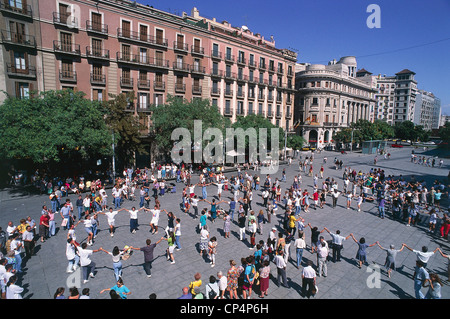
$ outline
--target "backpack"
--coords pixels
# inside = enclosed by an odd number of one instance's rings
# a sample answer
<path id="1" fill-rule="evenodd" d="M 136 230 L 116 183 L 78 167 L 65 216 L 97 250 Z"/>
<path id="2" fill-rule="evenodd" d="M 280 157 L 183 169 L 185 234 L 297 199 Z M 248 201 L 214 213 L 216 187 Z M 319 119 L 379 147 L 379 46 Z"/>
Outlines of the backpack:
<path id="1" fill-rule="evenodd" d="M 209 284 L 207 285 L 211 288 L 209 292 L 208 291 L 208 295 L 209 299 L 214 299 L 217 295 L 217 293 L 213 290 Z"/>

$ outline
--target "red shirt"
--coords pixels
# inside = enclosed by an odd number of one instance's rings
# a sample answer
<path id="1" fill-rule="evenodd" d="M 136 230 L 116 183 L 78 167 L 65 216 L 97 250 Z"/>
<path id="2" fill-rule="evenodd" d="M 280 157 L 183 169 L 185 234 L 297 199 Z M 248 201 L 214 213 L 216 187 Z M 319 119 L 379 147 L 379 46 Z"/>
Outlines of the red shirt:
<path id="1" fill-rule="evenodd" d="M 49 223 L 50 218 L 49 216 L 44 214 L 44 216 L 43 214 L 40 218 L 40 225 L 48 225 Z"/>

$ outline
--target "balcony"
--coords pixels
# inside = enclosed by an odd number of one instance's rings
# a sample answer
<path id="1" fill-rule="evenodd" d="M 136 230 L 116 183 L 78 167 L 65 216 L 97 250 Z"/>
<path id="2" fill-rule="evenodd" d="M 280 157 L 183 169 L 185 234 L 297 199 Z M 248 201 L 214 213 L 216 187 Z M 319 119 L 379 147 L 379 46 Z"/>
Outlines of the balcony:
<path id="1" fill-rule="evenodd" d="M 282 103 L 283 99 L 282 100 L 282 96 L 277 96 L 276 101 L 278 103 Z"/>
<path id="2" fill-rule="evenodd" d="M 24 47 L 32 48 L 36 48 L 36 40 L 34 36 L 26 35 L 8 31 L 4 30 L 1 31 L 2 42 L 8 44 Z"/>
<path id="3" fill-rule="evenodd" d="M 265 94 L 258 94 L 258 100 L 260 101 L 264 101 L 265 99 Z"/>
<path id="4" fill-rule="evenodd" d="M 186 85 L 184 84 L 180 84 L 176 83 L 175 86 L 175 92 L 180 93 L 185 93 L 186 89 Z"/>
<path id="5" fill-rule="evenodd" d="M 59 74 L 59 78 L 60 82 L 64 82 L 75 83 L 77 82 L 77 73 L 74 71 L 60 71 Z"/>
<path id="6" fill-rule="evenodd" d="M 121 87 L 132 88 L 134 87 L 134 82 L 133 78 L 127 77 L 121 77 L 120 80 L 120 85 Z"/>
<path id="7" fill-rule="evenodd" d="M 203 67 L 199 65 L 192 65 L 190 66 L 191 72 L 191 73 L 200 74 L 204 75 L 206 72 L 206 71 L 205 67 Z"/>
<path id="8" fill-rule="evenodd" d="M 152 36 L 145 33 L 135 32 L 137 31 L 131 31 L 126 29 L 118 28 L 117 31 L 117 37 L 122 40 L 134 41 L 135 42 L 161 47 L 166 49 L 168 46 L 168 40 L 164 38 Z"/>
<path id="9" fill-rule="evenodd" d="M 256 94 L 254 92 L 250 91 L 249 91 L 247 95 L 247 97 L 250 101 L 250 99 L 253 100 L 256 98 Z"/>
<path id="10" fill-rule="evenodd" d="M 273 102 L 274 100 L 274 96 L 270 94 L 269 94 L 267 99 L 269 103 L 270 102 Z"/>
<path id="11" fill-rule="evenodd" d="M 249 68 L 257 68 L 257 62 L 249 60 L 248 65 Z"/>
<path id="12" fill-rule="evenodd" d="M 241 99 L 245 98 L 245 94 L 242 90 L 238 90 L 236 94 L 236 97 L 240 99 Z"/>
<path id="13" fill-rule="evenodd" d="M 216 50 L 212 50 L 211 53 L 211 58 L 217 60 L 221 60 L 222 58 L 222 53 Z"/>
<path id="14" fill-rule="evenodd" d="M 274 116 L 274 112 L 270 110 L 267 112 L 267 118 L 273 118 Z"/>
<path id="15" fill-rule="evenodd" d="M 265 63 L 263 64 L 261 64 L 260 62 L 259 67 L 260 72 L 263 72 L 267 70 L 267 67 Z"/>
<path id="16" fill-rule="evenodd" d="M 15 65 L 9 64 L 7 64 L 7 73 L 9 77 L 23 78 L 34 79 L 36 78 L 36 68 L 31 66 L 27 66 L 25 69 L 19 68 L 18 69 Z"/>
<path id="17" fill-rule="evenodd" d="M 190 65 L 185 63 L 177 62 L 173 62 L 173 69 L 174 71 L 185 72 L 189 72 L 190 70 Z"/>
<path id="18" fill-rule="evenodd" d="M 15 16 L 29 19 L 33 17 L 31 5 L 25 5 L 24 7 L 22 3 L 20 6 L 21 7 L 13 6 L 8 3 L 10 1 L 3 1 L 1 2 L 0 3 L 0 9 L 3 13 L 15 15 Z M 18 2 L 15 4 L 19 4 Z"/>
<path id="19" fill-rule="evenodd" d="M 245 116 L 245 111 L 242 109 L 237 109 L 236 112 L 236 116 Z"/>
<path id="20" fill-rule="evenodd" d="M 287 119 L 291 119 L 292 117 L 292 112 L 288 111 L 290 112 L 286 112 L 285 117 Z"/>
<path id="21" fill-rule="evenodd" d="M 231 108 L 227 107 L 224 109 L 224 113 L 223 115 L 228 117 L 232 117 L 233 115 L 233 110 Z"/>
<path id="22" fill-rule="evenodd" d="M 161 81 L 155 81 L 153 87 L 154 90 L 160 91 L 164 91 L 165 89 L 165 82 Z"/>
<path id="23" fill-rule="evenodd" d="M 106 24 L 97 23 L 90 20 L 87 20 L 86 23 L 86 30 L 89 32 L 104 35 L 108 35 L 108 25 Z"/>
<path id="24" fill-rule="evenodd" d="M 215 70 L 213 68 L 210 74 L 211 77 L 222 78 L 223 76 L 223 71 L 221 70 Z"/>
<path id="25" fill-rule="evenodd" d="M 170 67 L 170 63 L 169 60 L 165 60 L 157 58 L 148 58 L 149 66 L 159 68 L 167 69 Z"/>
<path id="26" fill-rule="evenodd" d="M 277 119 L 281 119 L 282 117 L 282 113 L 280 112 L 276 112 L 275 118 L 276 116 Z"/>
<path id="27" fill-rule="evenodd" d="M 81 56 L 80 44 L 67 43 L 56 40 L 54 40 L 53 43 L 53 48 L 55 52 L 59 53 L 72 55 Z"/>
<path id="28" fill-rule="evenodd" d="M 183 52 L 183 53 L 187 53 L 189 49 L 189 45 L 187 43 L 175 41 L 173 43 L 173 47 L 174 51 Z"/>
<path id="29" fill-rule="evenodd" d="M 232 72 L 225 72 L 224 78 L 230 80 L 235 80 L 236 78 L 236 73 Z"/>
<path id="30" fill-rule="evenodd" d="M 139 113 L 147 113 L 151 112 L 151 108 L 150 110 L 148 103 L 142 103 L 142 104 L 138 102 L 136 106 L 137 106 L 136 111 Z"/>
<path id="31" fill-rule="evenodd" d="M 237 64 L 245 66 L 246 62 L 246 61 L 245 57 L 238 57 Z"/>
<path id="32" fill-rule="evenodd" d="M 229 63 L 233 63 L 235 62 L 235 58 L 234 55 L 230 54 L 226 54 L 224 58 L 225 62 Z"/>
<path id="33" fill-rule="evenodd" d="M 240 82 L 246 82 L 248 81 L 248 77 L 247 75 L 239 74 L 238 73 L 237 78 L 236 80 Z"/>
<path id="34" fill-rule="evenodd" d="M 195 86 L 195 84 L 192 88 L 192 93 L 195 94 L 202 94 L 202 86 Z"/>
<path id="35" fill-rule="evenodd" d="M 211 95 L 218 96 L 220 95 L 220 89 L 217 87 L 212 87 L 211 90 Z"/>
<path id="36" fill-rule="evenodd" d="M 102 74 L 95 74 L 91 73 L 90 78 L 90 83 L 93 85 L 105 85 L 106 83 L 106 75 Z"/>
<path id="37" fill-rule="evenodd" d="M 224 92 L 224 96 L 228 97 L 232 97 L 233 95 L 233 90 L 231 89 L 225 89 Z"/>
<path id="38" fill-rule="evenodd" d="M 98 49 L 96 48 L 94 49 L 88 46 L 86 48 L 86 56 L 89 58 L 105 60 L 109 60 L 110 58 L 110 51 L 107 49 Z"/>
<path id="39" fill-rule="evenodd" d="M 78 23 L 78 19 L 74 16 L 68 13 L 65 13 L 53 12 L 53 23 L 56 25 L 67 27 L 71 29 L 78 29 L 79 25 Z"/>
<path id="40" fill-rule="evenodd" d="M 195 45 L 192 45 L 191 48 L 191 54 L 195 55 L 199 55 L 203 56 L 204 54 L 204 49 L 205 48 L 201 47 Z"/>
<path id="41" fill-rule="evenodd" d="M 151 86 L 149 85 L 151 84 L 150 80 L 142 79 L 138 79 L 137 83 L 137 87 L 140 89 L 150 89 Z"/>

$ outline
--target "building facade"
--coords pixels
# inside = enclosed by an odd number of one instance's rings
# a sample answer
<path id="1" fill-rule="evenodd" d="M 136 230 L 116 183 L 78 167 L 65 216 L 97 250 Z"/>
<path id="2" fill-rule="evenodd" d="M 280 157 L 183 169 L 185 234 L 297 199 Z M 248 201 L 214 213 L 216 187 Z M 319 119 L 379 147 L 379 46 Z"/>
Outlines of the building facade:
<path id="1" fill-rule="evenodd" d="M 391 125 L 395 125 L 395 123 L 406 121 L 414 121 L 417 90 L 417 81 L 414 79 L 415 73 L 409 70 L 405 69 L 392 76 L 380 75 L 372 77 L 377 90 L 376 96 L 377 102 L 375 109 L 375 119 L 385 121 Z"/>
<path id="2" fill-rule="evenodd" d="M 433 129 L 438 129 L 439 127 L 440 115 L 441 111 L 440 106 L 440 101 L 433 93 L 422 90 L 418 90 L 416 97 L 416 102 L 414 118 L 414 124 L 423 126 L 424 129 L 430 131 Z"/>
<path id="3" fill-rule="evenodd" d="M 333 144 L 333 134 L 344 128 L 348 128 L 350 124 L 362 119 L 370 121 L 374 120 L 375 95 L 376 91 L 372 86 L 372 76 L 363 76 L 357 77 L 357 62 L 355 57 L 342 57 L 339 61 L 334 60 L 327 65 L 315 64 L 311 65 L 297 64 L 296 73 L 296 86 L 297 90 L 295 102 L 295 119 L 297 132 L 313 147 L 321 148 Z"/>
<path id="4" fill-rule="evenodd" d="M 147 5 L 142 5 L 132 1 L 112 0 L 61 0 L 49 1 L 27 0 L 7 0 L 1 2 L 2 24 L 2 48 L 3 62 L 0 68 L 0 88 L 12 96 L 26 97 L 30 90 L 45 91 L 49 90 L 72 89 L 84 92 L 90 100 L 106 100 L 110 94 L 116 95 L 131 91 L 135 91 L 136 101 L 130 101 L 129 110 L 139 117 L 142 124 L 151 131 L 149 106 L 165 103 L 169 94 L 190 100 L 197 98 L 209 99 L 223 115 L 234 121 L 240 116 L 256 113 L 268 118 L 272 123 L 284 128 L 292 127 L 292 123 L 295 88 L 295 76 L 294 72 L 297 54 L 289 50 L 276 48 L 273 39 L 268 40 L 259 34 L 255 34 L 246 27 L 233 27 L 226 21 L 202 18 L 195 7 L 190 14 L 184 13 L 180 16 L 161 11 Z"/>

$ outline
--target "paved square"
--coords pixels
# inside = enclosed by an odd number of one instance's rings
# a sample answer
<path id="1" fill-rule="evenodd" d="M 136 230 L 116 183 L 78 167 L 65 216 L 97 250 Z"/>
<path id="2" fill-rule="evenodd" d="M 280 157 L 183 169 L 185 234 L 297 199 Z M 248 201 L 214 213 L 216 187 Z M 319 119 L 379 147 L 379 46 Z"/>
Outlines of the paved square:
<path id="1" fill-rule="evenodd" d="M 253 254 L 254 250 L 249 249 L 248 234 L 245 242 L 239 241 L 239 230 L 236 223 L 232 223 L 230 239 L 225 239 L 223 235 L 223 221 L 219 220 L 212 224 L 208 219 L 211 236 L 216 236 L 218 240 L 216 266 L 211 268 L 209 261 L 201 257 L 197 249 L 200 236 L 195 229 L 199 220 L 180 211 L 181 195 L 181 184 L 177 184 L 177 194 L 167 194 L 161 198 L 161 207 L 181 218 L 181 250 L 174 252 L 176 263 L 172 265 L 165 257 L 167 242 L 163 241 L 156 247 L 151 279 L 146 277 L 143 267 L 143 252 L 135 251 L 131 257 L 123 262 L 123 281 L 131 291 L 130 299 L 147 299 L 151 293 L 156 293 L 158 298 L 178 298 L 181 294 L 181 289 L 192 281 L 196 272 L 202 273 L 203 290 L 211 275 L 216 276 L 218 271 L 227 272 L 231 258 L 239 264 L 240 259 Z M 414 298 L 413 277 L 416 256 L 406 248 L 397 255 L 397 268 L 389 280 L 383 267 L 386 253 L 377 247 L 368 248 L 368 264 L 359 269 L 355 259 L 357 245 L 349 238 L 344 244 L 342 261 L 337 263 L 328 262 L 328 276 L 316 279 L 319 291 L 315 299 L 395 299 Z M 450 251 L 449 241 L 440 237 L 438 229 L 435 234 L 428 233 L 426 223 L 406 228 L 405 223 L 393 220 L 390 211 L 385 219 L 379 219 L 376 203 L 363 202 L 359 213 L 353 200 L 351 210 L 346 210 L 346 200 L 341 196 L 335 209 L 331 208 L 331 196 L 323 210 L 311 208 L 309 213 L 301 211 L 301 215 L 308 223 L 321 229 L 325 227 L 332 231 L 339 229 L 344 237 L 353 232 L 355 238 L 365 237 L 368 245 L 378 241 L 384 247 L 394 244 L 398 250 L 404 242 L 415 250 L 427 245 L 430 251 L 439 246 L 447 255 Z M 50 299 L 59 286 L 66 287 L 66 297 L 70 285 L 75 284 L 90 288 L 92 299 L 109 299 L 109 293 L 100 294 L 101 290 L 115 285 L 112 261 L 110 256 L 102 252 L 94 253 L 91 259 L 97 264 L 97 275 L 86 284 L 81 283 L 76 271 L 70 275 L 66 273 L 67 262 L 65 254 L 67 233 L 60 228 L 61 218 L 57 217 L 58 233 L 44 243 L 36 242 L 36 255 L 24 263 L 25 272 L 18 284 L 26 289 L 22 297 L 36 299 Z M 138 212 L 139 229 L 134 235 L 129 232 L 129 215 L 125 210 L 116 215 L 116 232 L 114 237 L 110 237 L 105 216 L 99 216 L 100 231 L 91 249 L 102 247 L 110 252 L 116 244 L 120 249 L 126 246 L 143 247 L 147 238 L 155 242 L 163 236 L 167 221 L 165 213 L 161 213 L 159 234 L 150 234 L 150 213 Z M 411 148 L 390 150 L 392 155 L 390 160 L 380 158 L 377 166 L 385 171 L 385 175 L 404 176 L 408 181 L 413 175 L 416 180 L 425 180 L 429 189 L 437 178 L 447 184 L 448 159 L 444 159 L 444 168 L 433 168 L 411 163 L 410 158 Z M 24 195 L 6 190 L 0 193 L 0 225 L 5 229 L 9 220 L 18 225 L 20 219 L 29 215 L 38 221 L 43 203 L 51 207 L 48 196 Z M 357 171 L 368 172 L 373 165 L 374 155 L 364 155 L 357 153 L 343 155 L 335 152 L 323 152 L 314 156 L 314 173 L 318 173 L 324 157 L 328 158 L 323 177 L 334 177 L 341 190 L 343 185 L 342 177 L 343 171 L 334 169 L 333 161 L 335 157 L 343 161 L 343 166 L 349 166 Z M 287 266 L 288 288 L 276 286 L 276 266 L 271 262 L 271 275 L 268 299 L 301 299 L 301 269 L 295 267 L 295 249 L 291 247 L 291 259 Z M 283 193 L 292 183 L 295 175 L 302 174 L 302 189 L 307 188 L 311 192 L 314 179 L 299 171 L 297 158 L 291 166 L 283 165 L 273 177 L 281 178 L 282 168 L 286 168 L 287 181 L 281 183 Z M 437 252 L 429 261 L 427 268 L 430 272 L 436 272 L 444 282 L 442 289 L 442 298 L 450 297 L 450 288 L 447 281 L 447 261 Z M 280 230 L 283 208 L 278 209 L 278 218 L 264 225 L 263 235 L 256 235 L 256 241 L 265 240 L 271 227 L 276 226 Z M 306 228 L 307 251 L 303 256 L 303 264 L 311 259 L 317 267 L 316 255 L 310 253 L 310 229 Z M 257 213 L 262 207 L 261 191 L 254 191 L 252 207 Z M 80 225 L 76 230 L 78 241 L 84 241 L 87 234 Z M 213 185 L 207 187 L 209 201 L 217 194 L 217 187 Z M 123 207 L 129 209 L 140 204 L 136 201 L 124 201 Z M 210 205 L 200 201 L 199 210 Z M 201 187 L 195 187 L 196 194 L 201 196 Z M 111 189 L 108 193 L 108 204 L 111 204 Z M 223 197 L 231 196 L 230 191 L 224 191 Z M 324 231 L 325 240 L 331 240 L 330 236 Z M 75 202 L 76 196 L 70 194 L 69 199 Z M 231 171 L 226 176 L 236 175 L 236 171 Z M 194 175 L 193 182 L 198 182 L 198 175 Z M 252 299 L 260 299 L 253 293 Z M 261 185 L 265 179 L 261 175 Z M 447 196 L 444 200 L 448 208 Z M 377 278 L 380 267 L 381 275 Z M 256 173 L 249 169 L 251 175 Z"/>

